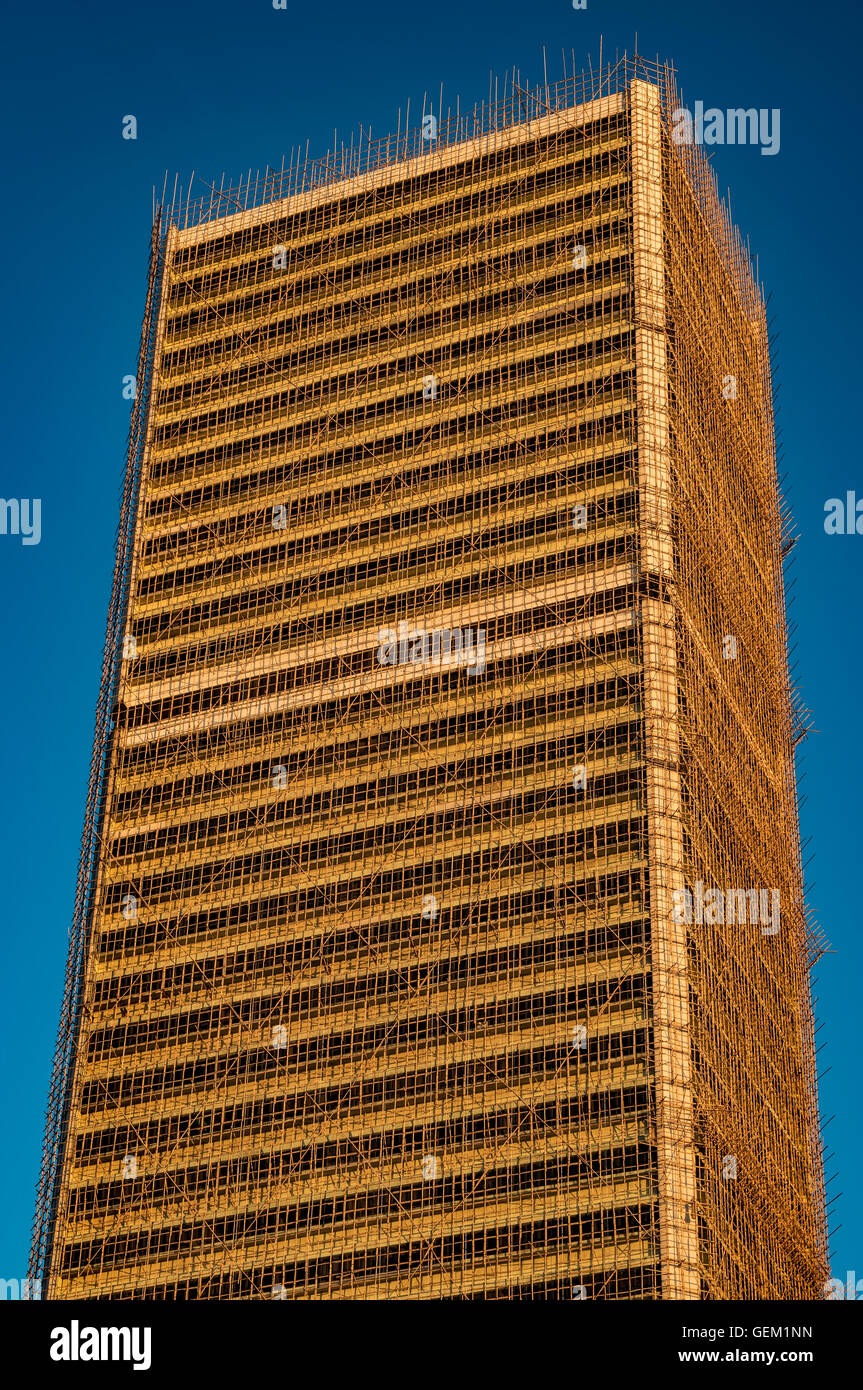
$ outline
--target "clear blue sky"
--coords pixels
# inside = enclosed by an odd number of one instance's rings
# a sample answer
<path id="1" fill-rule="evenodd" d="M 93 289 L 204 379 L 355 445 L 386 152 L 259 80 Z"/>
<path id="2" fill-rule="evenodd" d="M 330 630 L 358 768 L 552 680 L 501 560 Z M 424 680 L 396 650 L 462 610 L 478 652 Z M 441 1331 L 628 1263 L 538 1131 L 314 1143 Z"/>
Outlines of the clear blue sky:
<path id="1" fill-rule="evenodd" d="M 717 147 L 713 158 L 722 191 L 731 186 L 733 213 L 758 254 L 778 341 L 781 428 L 788 493 L 800 528 L 790 614 L 797 626 L 795 674 L 819 730 L 803 746 L 803 826 L 812 902 L 834 950 L 817 968 L 822 1113 L 828 1118 L 830 1194 L 845 1193 L 831 1208 L 833 1274 L 863 1269 L 860 1184 L 861 936 L 854 874 L 861 865 L 863 536 L 826 536 L 823 526 L 825 499 L 863 488 L 858 427 L 847 440 L 860 392 L 859 9 L 849 4 L 732 0 L 720 5 L 592 0 L 578 13 L 568 0 L 449 0 L 298 3 L 276 12 L 270 0 L 149 0 L 144 4 L 47 2 L 9 7 L 4 24 L 2 298 L 8 328 L 1 338 L 3 396 L 1 496 L 42 498 L 42 541 L 34 547 L 0 535 L 2 602 L 2 888 L 0 1277 L 23 1276 L 74 890 L 129 411 L 121 379 L 135 370 L 154 184 L 195 170 L 209 181 L 280 163 L 286 149 L 307 139 L 314 154 L 361 125 L 380 135 L 396 127 L 398 110 L 444 88 L 444 107 L 487 97 L 489 69 L 539 81 L 545 44 L 553 77 L 560 76 L 560 51 L 575 49 L 578 67 L 618 48 L 674 60 L 686 103 L 781 109 L 781 149 L 774 158 L 749 147 Z M 137 116 L 138 140 L 121 139 L 121 120 Z"/>

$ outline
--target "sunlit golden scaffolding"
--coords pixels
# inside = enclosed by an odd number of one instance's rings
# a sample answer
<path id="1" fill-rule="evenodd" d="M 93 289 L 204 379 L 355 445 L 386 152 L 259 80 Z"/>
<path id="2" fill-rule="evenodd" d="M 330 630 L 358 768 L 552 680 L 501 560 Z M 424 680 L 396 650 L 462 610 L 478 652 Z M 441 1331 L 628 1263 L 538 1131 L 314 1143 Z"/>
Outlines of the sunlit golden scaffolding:
<path id="1" fill-rule="evenodd" d="M 668 67 L 625 58 L 595 74 L 529 92 L 509 78 L 502 99 L 470 117 L 423 111 L 422 127 L 184 202 L 181 192 L 157 216 L 67 985 L 51 1098 L 31 1272 L 54 1298 L 817 1298 L 827 1273 L 808 970 L 821 947 L 804 908 L 793 756 L 803 719 L 789 682 L 782 571 L 787 528 L 776 479 L 769 354 L 762 296 L 699 149 L 671 142 L 674 78 Z M 700 884 L 778 891 L 782 925 L 677 920 L 681 892 Z"/>

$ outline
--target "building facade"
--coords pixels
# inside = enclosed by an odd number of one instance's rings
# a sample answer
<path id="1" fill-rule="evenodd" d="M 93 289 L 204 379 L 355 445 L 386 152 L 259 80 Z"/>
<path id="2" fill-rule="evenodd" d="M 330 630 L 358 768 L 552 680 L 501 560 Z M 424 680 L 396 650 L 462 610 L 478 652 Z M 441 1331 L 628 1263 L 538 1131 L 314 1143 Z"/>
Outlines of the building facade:
<path id="1" fill-rule="evenodd" d="M 181 210 L 176 203 L 156 226 L 67 988 L 51 1100 L 32 1269 L 50 1298 L 491 1299 L 819 1298 L 827 1273 L 808 970 L 818 945 L 804 906 L 793 757 L 802 724 L 788 676 L 782 564 L 788 536 L 777 484 L 764 302 L 698 150 L 673 143 L 674 79 L 639 59 L 590 81 L 510 94 L 472 124 L 433 117 L 416 133 Z"/>

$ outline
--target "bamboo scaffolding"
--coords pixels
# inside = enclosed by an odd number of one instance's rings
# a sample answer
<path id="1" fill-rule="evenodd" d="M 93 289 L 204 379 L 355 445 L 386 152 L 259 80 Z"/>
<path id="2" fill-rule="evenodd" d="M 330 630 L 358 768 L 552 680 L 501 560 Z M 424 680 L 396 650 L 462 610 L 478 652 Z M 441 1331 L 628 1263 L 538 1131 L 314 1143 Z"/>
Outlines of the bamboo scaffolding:
<path id="1" fill-rule="evenodd" d="M 782 563 L 789 530 L 776 482 L 770 361 L 762 292 L 699 149 L 674 146 L 668 130 L 679 99 L 670 67 L 626 58 L 530 91 L 515 72 L 470 117 L 437 104 L 434 140 L 400 116 L 396 136 L 339 143 L 319 162 L 303 154 L 197 198 L 180 184 L 158 211 L 129 454 L 64 1010 L 51 1092 L 31 1270 L 52 1297 L 269 1298 L 816 1298 L 827 1272 L 808 971 L 822 944 L 804 903 L 793 752 L 806 720 L 789 680 Z M 697 882 L 776 887 L 782 899 L 783 932 L 675 923 L 672 894 Z M 380 666 L 380 631 L 404 625 L 485 632 L 484 666 Z"/>

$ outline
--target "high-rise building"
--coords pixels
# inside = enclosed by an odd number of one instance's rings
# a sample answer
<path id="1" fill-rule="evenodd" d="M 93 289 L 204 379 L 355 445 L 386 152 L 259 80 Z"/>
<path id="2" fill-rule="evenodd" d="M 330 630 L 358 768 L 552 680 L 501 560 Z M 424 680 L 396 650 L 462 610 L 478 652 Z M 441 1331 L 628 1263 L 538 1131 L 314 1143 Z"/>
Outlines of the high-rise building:
<path id="1" fill-rule="evenodd" d="M 426 110 L 416 129 L 182 202 L 157 216 L 65 1002 L 51 1098 L 32 1267 L 48 1297 L 818 1299 L 827 1269 L 808 970 L 820 944 L 804 905 L 793 755 L 804 721 L 789 681 L 783 579 L 788 527 L 777 478 L 764 299 L 698 146 L 679 143 L 673 73 L 639 59 L 527 93 L 517 79 L 471 118 Z"/>

